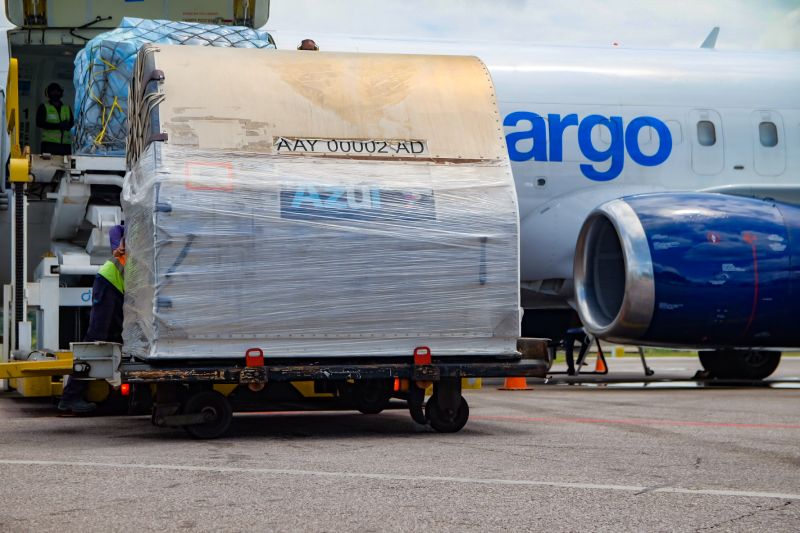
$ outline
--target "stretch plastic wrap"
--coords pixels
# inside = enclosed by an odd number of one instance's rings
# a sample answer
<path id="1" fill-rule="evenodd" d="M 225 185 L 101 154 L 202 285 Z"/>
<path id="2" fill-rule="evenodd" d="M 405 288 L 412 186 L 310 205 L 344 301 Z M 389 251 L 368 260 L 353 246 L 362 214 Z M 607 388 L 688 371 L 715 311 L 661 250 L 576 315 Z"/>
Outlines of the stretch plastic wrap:
<path id="1" fill-rule="evenodd" d="M 144 44 L 151 43 L 244 48 L 275 48 L 267 32 L 241 27 L 130 18 L 124 18 L 117 29 L 101 34 L 88 42 L 75 59 L 74 84 L 76 93 L 74 106 L 76 119 L 74 149 L 75 154 L 119 156 L 125 156 L 127 128 L 128 89 L 133 73 L 137 52 Z"/>
<path id="2" fill-rule="evenodd" d="M 241 358 L 248 347 L 263 347 L 268 357 L 354 357 L 411 356 L 416 346 L 429 346 L 435 356 L 514 354 L 519 331 L 518 282 L 518 229 L 515 192 L 506 166 L 494 164 L 449 165 L 420 162 L 347 160 L 192 149 L 158 142 L 149 145 L 126 180 L 122 199 L 128 227 L 124 340 L 126 352 L 143 359 Z"/>

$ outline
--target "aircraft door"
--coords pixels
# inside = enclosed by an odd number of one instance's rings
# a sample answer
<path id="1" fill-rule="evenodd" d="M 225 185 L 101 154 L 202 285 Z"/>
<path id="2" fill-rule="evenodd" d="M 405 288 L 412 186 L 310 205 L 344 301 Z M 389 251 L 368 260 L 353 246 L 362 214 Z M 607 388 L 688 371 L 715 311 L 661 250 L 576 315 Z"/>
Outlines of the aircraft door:
<path id="1" fill-rule="evenodd" d="M 766 176 L 776 176 L 781 174 L 785 171 L 786 161 L 786 153 L 782 118 L 778 112 L 767 110 L 761 110 L 751 113 L 751 126 L 754 137 L 754 166 L 757 173 Z"/>
<path id="2" fill-rule="evenodd" d="M 698 175 L 714 175 L 720 173 L 724 166 L 724 153 L 722 123 L 720 115 L 716 111 L 708 109 L 695 109 L 689 112 L 689 129 L 692 142 L 691 146 L 692 152 L 692 168 Z"/>

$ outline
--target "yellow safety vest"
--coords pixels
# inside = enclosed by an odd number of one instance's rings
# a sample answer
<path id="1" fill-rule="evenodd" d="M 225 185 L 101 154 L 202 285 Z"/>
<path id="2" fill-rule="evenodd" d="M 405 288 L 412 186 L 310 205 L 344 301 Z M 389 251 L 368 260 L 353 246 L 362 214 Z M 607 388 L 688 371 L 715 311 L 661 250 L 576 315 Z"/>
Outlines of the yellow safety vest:
<path id="1" fill-rule="evenodd" d="M 105 262 L 98 271 L 99 276 L 100 275 L 108 281 L 123 294 L 125 293 L 124 274 L 124 266 L 115 258 Z"/>
<path id="2" fill-rule="evenodd" d="M 62 104 L 59 111 L 51 103 L 45 103 L 46 115 L 46 123 L 58 126 L 61 122 L 69 120 L 70 116 L 70 107 Z M 65 144 L 71 144 L 71 135 L 70 131 L 62 131 L 59 129 L 43 129 L 41 140 L 45 142 Z"/>

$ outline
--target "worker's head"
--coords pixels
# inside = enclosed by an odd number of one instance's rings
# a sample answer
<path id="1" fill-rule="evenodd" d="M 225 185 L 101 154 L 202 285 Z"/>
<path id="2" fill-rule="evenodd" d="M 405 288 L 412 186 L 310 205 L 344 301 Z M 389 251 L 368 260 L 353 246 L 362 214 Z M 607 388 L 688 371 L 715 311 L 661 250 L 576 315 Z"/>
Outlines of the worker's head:
<path id="1" fill-rule="evenodd" d="M 303 39 L 297 49 L 300 50 L 318 51 L 319 48 L 313 39 Z"/>
<path id="2" fill-rule="evenodd" d="M 124 255 L 125 251 L 125 225 L 114 225 L 109 231 L 110 246 L 114 256 Z"/>
<path id="3" fill-rule="evenodd" d="M 49 84 L 45 92 L 47 97 L 52 100 L 60 100 L 63 96 L 64 92 L 62 87 L 58 83 L 52 82 L 54 83 Z"/>

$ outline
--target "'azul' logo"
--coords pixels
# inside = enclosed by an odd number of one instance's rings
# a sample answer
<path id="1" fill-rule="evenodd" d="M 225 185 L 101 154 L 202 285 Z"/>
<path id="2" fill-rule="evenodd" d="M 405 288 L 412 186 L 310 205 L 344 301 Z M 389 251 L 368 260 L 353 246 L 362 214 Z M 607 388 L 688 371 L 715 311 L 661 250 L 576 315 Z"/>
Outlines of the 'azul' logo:
<path id="1" fill-rule="evenodd" d="M 625 126 L 622 117 L 618 116 L 605 117 L 600 115 L 589 115 L 579 121 L 577 113 L 563 116 L 556 114 L 548 114 L 546 124 L 544 118 L 536 113 L 525 111 L 516 111 L 505 116 L 504 126 L 509 127 L 516 126 L 521 122 L 530 122 L 530 129 L 512 132 L 506 135 L 509 154 L 512 161 L 525 161 L 529 160 L 558 162 L 563 161 L 563 133 L 567 127 L 576 126 L 578 129 L 578 140 L 579 148 L 584 157 L 595 163 L 610 161 L 609 169 L 603 171 L 597 170 L 593 164 L 580 164 L 580 170 L 587 178 L 597 181 L 606 181 L 614 179 L 622 172 L 626 149 L 630 157 L 634 162 L 643 166 L 655 166 L 664 162 L 670 155 L 672 148 L 672 137 L 667 125 L 659 119 L 648 116 L 637 117 Z M 654 154 L 644 154 L 639 144 L 639 131 L 646 127 L 652 127 L 658 135 L 658 147 Z M 594 127 L 605 127 L 611 136 L 607 148 L 603 150 L 599 149 L 593 144 L 591 134 Z M 530 149 L 521 152 L 517 145 L 522 141 L 533 141 Z"/>
<path id="2" fill-rule="evenodd" d="M 398 190 L 364 186 L 352 187 L 307 185 L 280 190 L 281 217 L 286 219 L 303 220 L 336 220 L 387 221 L 414 221 L 435 219 L 435 208 L 433 192 L 429 190 L 425 191 Z"/>

